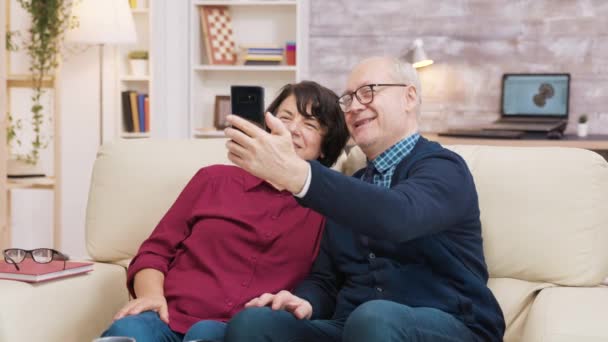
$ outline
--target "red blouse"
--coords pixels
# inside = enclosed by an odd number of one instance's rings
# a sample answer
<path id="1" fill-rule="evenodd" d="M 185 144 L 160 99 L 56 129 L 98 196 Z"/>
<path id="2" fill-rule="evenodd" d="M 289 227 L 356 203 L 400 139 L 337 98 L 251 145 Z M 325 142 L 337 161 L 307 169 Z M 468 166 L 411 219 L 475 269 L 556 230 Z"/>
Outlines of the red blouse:
<path id="1" fill-rule="evenodd" d="M 285 289 L 291 289 L 307 275 L 317 254 L 325 221 L 324 217 L 309 209 L 299 206 L 290 192 L 280 192 L 264 181 L 235 166 L 217 165 L 200 169 L 186 186 L 173 205 L 161 220 L 148 239 L 144 241 L 129 267 L 127 283 L 129 289 L 134 298 L 133 281 L 136 273 L 145 268 L 157 269 L 165 274 L 164 291 L 168 302 L 170 326 L 176 332 L 185 333 L 191 325 L 203 319 L 226 321 L 242 309 L 247 301 L 265 292 L 273 293 Z"/>

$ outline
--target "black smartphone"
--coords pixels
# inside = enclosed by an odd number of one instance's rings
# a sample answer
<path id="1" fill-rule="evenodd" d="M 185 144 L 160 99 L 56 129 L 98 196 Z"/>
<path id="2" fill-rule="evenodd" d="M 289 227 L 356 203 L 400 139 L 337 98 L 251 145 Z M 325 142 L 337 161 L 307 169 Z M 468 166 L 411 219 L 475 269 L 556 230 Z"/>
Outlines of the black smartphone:
<path id="1" fill-rule="evenodd" d="M 264 112 L 264 88 L 259 86 L 231 86 L 231 101 L 232 113 L 248 120 L 258 125 L 263 128 L 265 128 Z"/>

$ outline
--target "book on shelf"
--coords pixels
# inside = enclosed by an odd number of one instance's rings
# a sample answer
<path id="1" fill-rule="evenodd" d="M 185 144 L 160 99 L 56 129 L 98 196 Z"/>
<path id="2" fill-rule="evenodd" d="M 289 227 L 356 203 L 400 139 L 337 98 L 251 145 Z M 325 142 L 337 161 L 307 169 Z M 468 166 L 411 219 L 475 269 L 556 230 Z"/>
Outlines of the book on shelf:
<path id="1" fill-rule="evenodd" d="M 144 94 L 137 94 L 137 104 L 138 110 L 139 124 L 139 128 L 140 128 L 139 132 L 146 132 L 145 125 L 145 99 L 146 95 Z"/>
<path id="2" fill-rule="evenodd" d="M 144 101 L 144 122 L 145 132 L 150 132 L 150 114 L 149 97 L 146 93 Z"/>
<path id="3" fill-rule="evenodd" d="M 134 130 L 134 126 L 132 114 L 131 112 L 130 95 L 131 92 L 127 90 L 128 91 L 122 91 L 121 96 L 122 94 L 122 106 L 123 118 L 125 129 L 128 132 L 133 132 Z"/>
<path id="4" fill-rule="evenodd" d="M 139 120 L 139 116 L 137 100 L 137 94 L 135 91 L 131 91 L 129 95 L 130 95 L 130 102 L 132 118 L 134 125 L 134 132 L 140 132 Z"/>
<path id="5" fill-rule="evenodd" d="M 279 61 L 272 61 L 254 60 L 248 60 L 243 64 L 248 65 L 281 65 L 281 62 Z"/>
<path id="6" fill-rule="evenodd" d="M 65 270 L 63 261 L 55 261 L 45 264 L 37 263 L 30 259 L 25 259 L 18 265 L 21 270 L 17 270 L 13 264 L 7 263 L 3 260 L 0 261 L 0 279 L 4 279 L 20 281 L 31 283 L 36 283 L 56 279 L 68 277 L 93 271 L 93 262 L 82 262 L 66 261 Z"/>
<path id="7" fill-rule="evenodd" d="M 247 48 L 246 53 L 252 55 L 252 54 L 271 55 L 283 55 L 284 51 L 283 48 L 267 48 L 253 47 L 249 47 L 251 48 Z"/>
<path id="8" fill-rule="evenodd" d="M 140 93 L 130 90 L 121 91 L 122 109 L 122 113 L 124 125 L 124 131 L 128 133 L 145 133 L 150 131 L 150 114 L 149 95 L 144 93 Z"/>
<path id="9" fill-rule="evenodd" d="M 276 61 L 280 62 L 284 59 L 282 55 L 248 55 L 245 57 L 246 61 Z"/>

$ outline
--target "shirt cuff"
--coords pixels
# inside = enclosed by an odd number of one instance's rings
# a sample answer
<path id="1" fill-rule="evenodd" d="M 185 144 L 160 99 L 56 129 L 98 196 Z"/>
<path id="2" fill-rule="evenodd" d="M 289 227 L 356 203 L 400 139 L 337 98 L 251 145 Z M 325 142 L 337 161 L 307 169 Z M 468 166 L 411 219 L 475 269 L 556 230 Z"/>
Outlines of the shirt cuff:
<path id="1" fill-rule="evenodd" d="M 310 163 L 307 163 L 308 167 L 308 171 L 306 180 L 304 185 L 302 189 L 299 193 L 293 195 L 299 198 L 303 198 L 307 193 L 310 187 L 311 181 L 311 168 Z"/>

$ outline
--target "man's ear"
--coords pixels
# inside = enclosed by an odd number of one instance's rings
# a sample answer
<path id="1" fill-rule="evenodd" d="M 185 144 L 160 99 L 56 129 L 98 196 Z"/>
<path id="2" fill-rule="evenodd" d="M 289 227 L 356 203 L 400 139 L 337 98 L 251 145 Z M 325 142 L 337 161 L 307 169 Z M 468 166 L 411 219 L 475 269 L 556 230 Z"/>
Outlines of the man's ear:
<path id="1" fill-rule="evenodd" d="M 417 90 L 414 86 L 410 85 L 411 86 L 408 86 L 405 92 L 406 102 L 406 107 L 408 111 L 414 110 L 417 107 L 418 103 L 418 94 Z"/>

